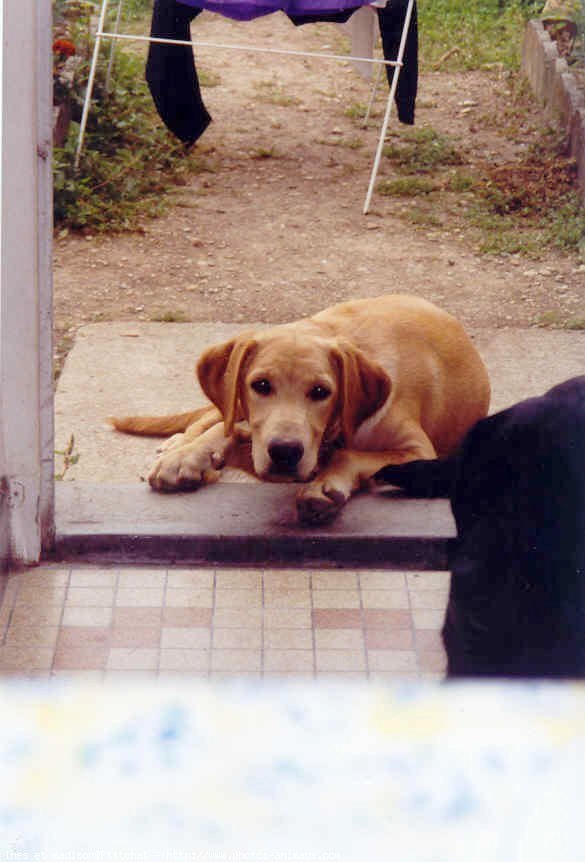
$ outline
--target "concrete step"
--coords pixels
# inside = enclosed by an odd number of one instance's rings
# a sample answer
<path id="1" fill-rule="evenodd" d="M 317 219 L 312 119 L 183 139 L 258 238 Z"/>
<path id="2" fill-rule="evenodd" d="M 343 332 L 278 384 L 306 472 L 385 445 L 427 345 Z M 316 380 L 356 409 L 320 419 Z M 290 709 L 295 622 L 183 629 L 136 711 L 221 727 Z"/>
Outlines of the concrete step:
<path id="1" fill-rule="evenodd" d="M 155 494 L 145 484 L 60 483 L 56 487 L 57 531 L 55 554 L 58 559 L 138 563 L 239 564 L 281 566 L 365 566 L 373 568 L 446 569 L 448 546 L 456 533 L 448 501 L 408 499 L 390 491 L 379 491 L 354 497 L 331 525 L 316 527 L 301 526 L 297 523 L 294 502 L 295 489 L 289 485 L 246 484 L 224 484 L 205 487 L 195 493 Z"/>

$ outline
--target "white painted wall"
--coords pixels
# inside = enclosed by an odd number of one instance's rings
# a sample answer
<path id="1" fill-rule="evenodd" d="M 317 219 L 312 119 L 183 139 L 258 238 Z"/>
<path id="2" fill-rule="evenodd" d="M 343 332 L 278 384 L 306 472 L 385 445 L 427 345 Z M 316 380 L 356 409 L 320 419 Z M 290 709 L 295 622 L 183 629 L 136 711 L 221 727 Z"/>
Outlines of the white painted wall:
<path id="1" fill-rule="evenodd" d="M 8 478 L 10 510 L 9 529 L 10 556 L 14 562 L 33 563 L 39 560 L 42 548 L 51 546 L 53 531 L 53 444 L 51 214 L 52 61 L 51 56 L 51 0 L 2 0 L 1 74 L 2 110 L 0 311 L 0 428 L 4 453 L 4 475 Z"/>

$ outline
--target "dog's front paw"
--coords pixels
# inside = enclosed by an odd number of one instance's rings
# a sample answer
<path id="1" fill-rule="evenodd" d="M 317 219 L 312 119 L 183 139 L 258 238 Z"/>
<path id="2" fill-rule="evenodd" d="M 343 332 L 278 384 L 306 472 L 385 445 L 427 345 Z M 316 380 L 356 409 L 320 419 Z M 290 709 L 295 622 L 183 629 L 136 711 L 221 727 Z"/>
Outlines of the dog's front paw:
<path id="1" fill-rule="evenodd" d="M 300 522 L 306 524 L 314 524 L 327 523 L 334 519 L 349 498 L 349 492 L 327 481 L 315 481 L 302 488 L 297 495 L 296 502 L 298 517 Z"/>
<path id="2" fill-rule="evenodd" d="M 173 449 L 185 444 L 185 433 L 177 433 L 166 439 L 160 443 L 156 450 L 156 454 L 160 455 Z"/>
<path id="3" fill-rule="evenodd" d="M 192 447 L 186 446 L 178 448 L 174 448 L 162 454 L 155 463 L 148 476 L 148 481 L 152 489 L 159 491 L 165 491 L 192 490 L 204 484 L 211 484 L 219 479 L 220 457 L 213 452 L 197 450 Z"/>

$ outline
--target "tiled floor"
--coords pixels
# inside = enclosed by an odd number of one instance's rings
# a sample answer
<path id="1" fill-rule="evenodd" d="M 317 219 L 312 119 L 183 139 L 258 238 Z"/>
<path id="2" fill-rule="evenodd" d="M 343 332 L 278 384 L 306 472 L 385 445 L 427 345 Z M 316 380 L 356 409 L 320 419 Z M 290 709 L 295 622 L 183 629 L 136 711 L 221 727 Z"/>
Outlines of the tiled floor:
<path id="1" fill-rule="evenodd" d="M 163 677 L 180 673 L 213 678 L 239 676 L 331 676 L 371 678 L 441 678 L 445 661 L 439 634 L 447 597 L 448 573 L 357 570 L 300 570 L 212 568 L 103 568 L 77 566 L 46 566 L 9 576 L 0 610 L 0 675 L 59 677 L 69 675 L 106 679 L 134 676 Z"/>

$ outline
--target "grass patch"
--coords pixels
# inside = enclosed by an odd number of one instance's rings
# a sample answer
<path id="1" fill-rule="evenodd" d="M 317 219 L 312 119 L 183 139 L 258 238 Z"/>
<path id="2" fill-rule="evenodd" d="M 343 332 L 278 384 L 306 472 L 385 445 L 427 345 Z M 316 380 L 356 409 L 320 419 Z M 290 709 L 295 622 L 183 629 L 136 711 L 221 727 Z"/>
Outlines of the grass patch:
<path id="1" fill-rule="evenodd" d="M 474 235 L 479 251 L 485 254 L 519 254 L 536 260 L 551 248 L 579 255 L 585 262 L 585 208 L 575 186 L 575 164 L 564 155 L 565 143 L 556 133 L 543 132 L 524 155 L 516 161 L 495 166 L 486 163 L 482 168 L 472 168 L 448 137 L 439 134 L 429 127 L 396 133 L 383 151 L 396 172 L 406 175 L 382 180 L 377 187 L 379 195 L 413 199 L 432 196 L 432 204 L 414 210 L 411 206 L 400 215 L 405 220 L 414 225 L 441 227 L 440 215 L 450 213 L 458 228 Z"/>
<path id="2" fill-rule="evenodd" d="M 258 147 L 253 150 L 249 153 L 251 159 L 258 160 L 274 159 L 281 158 L 282 154 L 278 150 L 274 145 L 270 147 Z"/>
<path id="3" fill-rule="evenodd" d="M 416 227 L 427 228 L 440 228 L 443 224 L 441 220 L 433 210 L 415 206 L 410 206 L 404 215 L 407 221 Z"/>
<path id="4" fill-rule="evenodd" d="M 317 143 L 327 146 L 344 148 L 352 150 L 357 150 L 363 147 L 364 144 L 363 139 L 358 136 L 349 138 L 337 136 L 324 139 L 318 139 Z"/>
<path id="5" fill-rule="evenodd" d="M 465 172 L 456 171 L 448 178 L 446 186 L 448 191 L 458 194 L 470 192 L 475 188 L 476 180 L 472 174 Z"/>
<path id="6" fill-rule="evenodd" d="M 389 179 L 381 181 L 378 185 L 378 193 L 384 196 L 409 197 L 417 197 L 423 195 L 428 195 L 437 191 L 438 187 L 436 183 L 430 180 L 416 176 L 411 176 L 392 180 Z"/>
<path id="7" fill-rule="evenodd" d="M 186 323 L 191 321 L 188 316 L 183 310 L 168 310 L 154 314 L 150 319 L 152 322 L 175 323 Z"/>
<path id="8" fill-rule="evenodd" d="M 286 107 L 299 104 L 300 100 L 297 97 L 287 94 L 280 83 L 273 79 L 259 81 L 254 83 L 254 88 L 256 92 L 256 97 L 259 101 L 273 105 Z"/>
<path id="9" fill-rule="evenodd" d="M 419 6 L 419 22 L 421 65 L 424 70 L 434 69 L 467 70 L 481 69 L 496 65 L 509 69 L 518 69 L 520 61 L 521 37 L 526 20 L 541 11 L 542 3 L 514 0 L 500 4 L 499 0 L 468 0 L 463 4 L 458 0 L 428 0 Z"/>
<path id="10" fill-rule="evenodd" d="M 222 81 L 221 75 L 214 71 L 203 68 L 197 68 L 197 74 L 199 82 L 202 87 L 211 88 L 219 86 Z"/>
<path id="11" fill-rule="evenodd" d="M 383 153 L 398 169 L 410 173 L 429 173 L 443 167 L 463 164 L 463 158 L 452 141 L 448 137 L 437 132 L 430 127 L 408 128 L 397 136 L 397 140 L 384 147 Z"/>
<path id="12" fill-rule="evenodd" d="M 585 331 L 585 317 L 578 317 L 566 318 L 561 312 L 552 310 L 539 315 L 533 320 L 533 325 L 542 328 L 548 328 L 561 329 L 567 331 Z"/>
<path id="13" fill-rule="evenodd" d="M 554 136 L 547 135 L 541 138 L 521 160 L 493 168 L 487 168 L 474 187 L 475 203 L 469 212 L 472 223 L 481 233 L 480 250 L 487 253 L 521 253 L 537 259 L 546 248 L 557 248 L 563 251 L 581 253 L 585 248 L 585 208 L 575 188 L 575 164 L 563 154 L 563 144 Z"/>
<path id="14" fill-rule="evenodd" d="M 358 102 L 347 107 L 344 111 L 344 116 L 351 120 L 353 123 L 362 127 L 367 114 L 368 108 L 367 104 Z M 380 117 L 382 114 L 382 109 L 378 106 L 372 106 L 369 117 L 371 119 Z"/>

